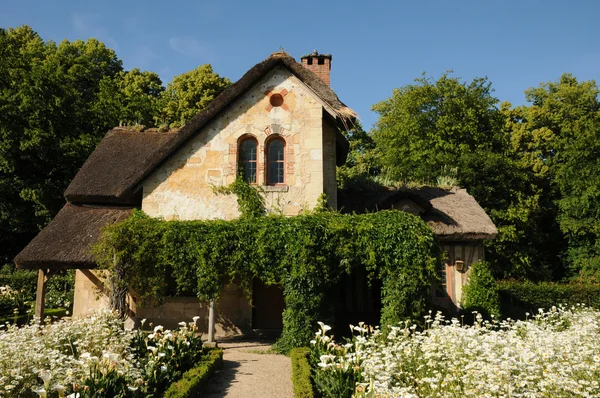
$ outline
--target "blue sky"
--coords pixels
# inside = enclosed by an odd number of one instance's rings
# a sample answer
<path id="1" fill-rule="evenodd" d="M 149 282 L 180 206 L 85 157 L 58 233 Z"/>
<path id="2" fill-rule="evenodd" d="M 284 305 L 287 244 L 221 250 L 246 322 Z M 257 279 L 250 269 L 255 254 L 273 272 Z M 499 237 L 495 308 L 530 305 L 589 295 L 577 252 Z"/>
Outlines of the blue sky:
<path id="1" fill-rule="evenodd" d="M 571 72 L 581 80 L 600 80 L 600 0 L 543 1 L 532 0 L 414 1 L 269 1 L 152 1 L 106 0 L 89 2 L 65 0 L 59 2 L 20 0 L 4 0 L 0 13 L 0 27 L 7 28 L 28 24 L 45 39 L 54 41 L 96 38 L 115 50 L 127 69 L 138 68 L 158 72 L 165 86 L 174 76 L 206 63 L 212 64 L 215 71 L 235 81 L 254 65 L 282 47 L 297 59 L 313 50 L 332 54 L 332 86 L 342 101 L 357 111 L 367 128 L 377 120 L 377 115 L 369 110 L 372 105 L 390 96 L 393 89 L 410 83 L 424 72 L 435 79 L 447 70 L 466 80 L 486 75 L 492 83 L 497 97 L 515 104 L 525 104 L 524 90 L 550 80 L 557 80 L 563 72 Z"/>

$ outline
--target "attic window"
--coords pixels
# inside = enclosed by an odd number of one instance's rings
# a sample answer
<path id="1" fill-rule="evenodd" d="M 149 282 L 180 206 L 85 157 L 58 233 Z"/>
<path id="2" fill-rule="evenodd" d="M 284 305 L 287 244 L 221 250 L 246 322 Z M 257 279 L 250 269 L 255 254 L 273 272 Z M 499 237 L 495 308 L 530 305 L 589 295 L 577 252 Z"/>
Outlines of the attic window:
<path id="1" fill-rule="evenodd" d="M 307 60 L 307 65 L 312 65 L 313 63 L 313 59 L 310 57 L 308 57 Z"/>
<path id="2" fill-rule="evenodd" d="M 272 94 L 270 97 L 270 102 L 271 106 L 275 107 L 279 107 L 283 104 L 284 100 L 283 96 L 280 94 Z"/>
<path id="3" fill-rule="evenodd" d="M 325 63 L 325 59 L 323 58 L 318 58 L 318 65 L 324 65 Z"/>

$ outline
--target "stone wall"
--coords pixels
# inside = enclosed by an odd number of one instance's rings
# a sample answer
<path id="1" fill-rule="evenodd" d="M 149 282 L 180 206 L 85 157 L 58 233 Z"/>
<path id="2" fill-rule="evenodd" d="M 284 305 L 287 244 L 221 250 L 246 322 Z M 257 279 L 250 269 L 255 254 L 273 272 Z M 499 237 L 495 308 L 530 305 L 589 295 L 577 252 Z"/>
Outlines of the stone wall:
<path id="1" fill-rule="evenodd" d="M 138 306 L 139 300 L 133 295 L 128 295 L 127 302 L 130 311 L 126 324 L 127 328 L 140 327 L 142 319 L 146 319 L 148 324 L 160 325 L 170 329 L 178 328 L 178 323 L 182 321 L 191 322 L 193 317 L 199 316 L 197 323 L 199 331 L 206 334 L 208 330 L 208 303 L 199 301 L 196 297 L 173 297 L 165 299 L 164 303 L 158 306 Z M 220 338 L 238 335 L 250 332 L 252 328 L 252 309 L 243 291 L 235 284 L 229 284 L 224 287 L 216 307 L 217 313 L 215 337 Z M 91 314 L 96 311 L 109 309 L 109 302 L 103 288 L 102 271 L 76 270 L 73 317 L 82 317 Z"/>
<path id="2" fill-rule="evenodd" d="M 324 191 L 324 143 L 332 146 L 331 162 L 335 162 L 335 142 L 327 132 L 324 136 L 323 117 L 323 104 L 305 85 L 285 68 L 279 67 L 270 72 L 253 88 L 234 103 L 224 114 L 217 118 L 144 182 L 142 208 L 149 216 L 183 220 L 202 219 L 231 219 L 238 216 L 236 198 L 232 195 L 216 195 L 212 187 L 231 184 L 235 179 L 238 168 L 238 144 L 245 137 L 254 137 L 258 143 L 258 167 L 257 184 L 265 189 L 267 210 L 293 216 L 304 210 L 313 208 Z M 285 184 L 266 187 L 265 143 L 273 134 L 282 137 L 286 142 Z M 275 94 L 284 98 L 281 105 L 271 99 Z M 332 173 L 331 166 L 327 163 L 329 177 Z M 335 192 L 330 188 L 332 198 Z"/>

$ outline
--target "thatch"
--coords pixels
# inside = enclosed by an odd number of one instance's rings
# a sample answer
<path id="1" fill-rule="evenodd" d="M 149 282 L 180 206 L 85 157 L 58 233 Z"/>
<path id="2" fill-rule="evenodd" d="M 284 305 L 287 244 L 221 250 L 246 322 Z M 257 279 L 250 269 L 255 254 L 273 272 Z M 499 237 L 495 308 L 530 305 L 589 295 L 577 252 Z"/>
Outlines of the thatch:
<path id="1" fill-rule="evenodd" d="M 159 161 L 169 154 L 170 148 L 178 136 L 176 131 L 162 133 L 156 132 L 139 132 L 123 128 L 115 128 L 108 133 L 89 157 L 74 178 L 65 192 L 65 197 L 71 203 L 125 204 L 134 205 L 139 204 L 140 200 L 135 194 L 134 190 L 136 186 Z"/>
<path id="2" fill-rule="evenodd" d="M 354 192 L 338 191 L 338 208 L 347 213 L 361 213 L 389 209 L 396 203 L 404 199 L 410 199 L 425 210 L 421 217 L 428 224 L 439 239 L 446 241 L 467 241 L 489 239 L 496 236 L 497 230 L 493 222 L 477 202 L 465 189 L 453 188 L 449 190 L 431 187 L 409 189 L 405 188 L 399 189 L 384 189 L 369 191 Z"/>
<path id="3" fill-rule="evenodd" d="M 355 121 L 356 114 L 342 103 L 332 89 L 315 74 L 298 63 L 286 53 L 280 52 L 273 54 L 250 70 L 239 80 L 226 89 L 203 110 L 193 118 L 180 130 L 176 132 L 161 133 L 153 131 L 138 132 L 121 128 L 114 129 L 108 133 L 77 174 L 65 192 L 65 196 L 69 202 L 83 203 L 126 204 L 134 205 L 139 204 L 139 184 L 179 149 L 228 108 L 232 103 L 249 90 L 267 73 L 278 65 L 283 65 L 312 90 L 324 102 L 333 110 L 334 115 L 328 115 L 336 123 L 349 129 Z M 338 154 L 336 160 L 339 166 L 345 162 L 349 146 L 344 136 L 339 133 L 336 137 Z"/>
<path id="4" fill-rule="evenodd" d="M 90 247 L 99 240 L 101 231 L 104 226 L 126 218 L 131 212 L 131 208 L 109 208 L 89 207 L 66 204 L 52 221 L 16 256 L 15 261 L 17 268 L 28 269 L 46 268 L 51 269 L 69 269 L 73 268 L 82 269 L 97 267 Z"/>

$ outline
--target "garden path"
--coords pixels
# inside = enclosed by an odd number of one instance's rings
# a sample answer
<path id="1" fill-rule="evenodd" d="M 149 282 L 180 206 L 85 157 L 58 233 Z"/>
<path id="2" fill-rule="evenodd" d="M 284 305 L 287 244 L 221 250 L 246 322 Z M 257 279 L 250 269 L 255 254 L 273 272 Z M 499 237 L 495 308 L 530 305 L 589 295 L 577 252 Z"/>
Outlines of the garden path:
<path id="1" fill-rule="evenodd" d="M 225 397 L 230 398 L 282 398 L 293 397 L 293 390 L 291 378 L 291 363 L 290 358 L 283 355 L 275 354 L 270 351 L 272 344 L 268 342 L 243 340 L 245 341 L 235 341 L 219 342 L 219 346 L 224 349 L 223 366 L 221 370 L 215 373 L 209 381 L 202 397 L 219 398 Z"/>

